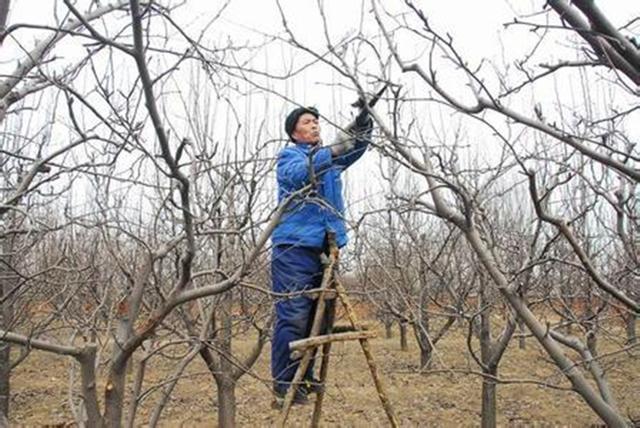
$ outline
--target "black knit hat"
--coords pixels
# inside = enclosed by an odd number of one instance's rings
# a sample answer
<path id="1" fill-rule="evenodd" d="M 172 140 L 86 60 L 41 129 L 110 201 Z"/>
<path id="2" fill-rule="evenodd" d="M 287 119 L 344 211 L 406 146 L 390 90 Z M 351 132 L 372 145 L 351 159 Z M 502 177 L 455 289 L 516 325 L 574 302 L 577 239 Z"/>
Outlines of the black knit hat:
<path id="1" fill-rule="evenodd" d="M 303 114 L 308 113 L 312 114 L 315 118 L 319 118 L 319 114 L 318 110 L 314 107 L 298 107 L 289 113 L 285 121 L 285 130 L 290 139 L 293 139 L 292 135 L 294 131 L 298 120 Z"/>

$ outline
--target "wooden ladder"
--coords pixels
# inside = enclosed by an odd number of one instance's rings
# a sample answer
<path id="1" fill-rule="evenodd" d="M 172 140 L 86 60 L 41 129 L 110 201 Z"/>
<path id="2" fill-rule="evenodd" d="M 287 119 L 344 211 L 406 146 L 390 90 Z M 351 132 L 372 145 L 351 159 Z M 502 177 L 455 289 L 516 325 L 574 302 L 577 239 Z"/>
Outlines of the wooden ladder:
<path id="1" fill-rule="evenodd" d="M 383 408 L 392 427 L 398 427 L 399 425 L 390 401 L 386 393 L 371 351 L 369 340 L 375 336 L 375 332 L 365 330 L 359 322 L 352 305 L 349 300 L 344 286 L 336 271 L 339 255 L 339 251 L 335 241 L 335 235 L 328 235 L 329 255 L 326 261 L 321 285 L 315 294 L 317 298 L 317 305 L 311 330 L 308 338 L 290 342 L 289 347 L 292 353 L 292 359 L 300 358 L 300 362 L 284 401 L 277 423 L 278 427 L 284 427 L 290 411 L 295 392 L 302 380 L 316 349 L 322 345 L 322 355 L 319 378 L 322 389 L 317 393 L 311 427 L 319 427 L 326 385 L 331 347 L 332 343 L 337 341 L 358 340 L 360 344 L 370 370 L 375 387 Z M 335 299 L 336 295 L 342 304 L 350 324 L 352 331 L 341 333 L 333 333 L 333 324 L 335 316 Z M 323 321 L 327 326 L 327 334 L 320 335 Z"/>

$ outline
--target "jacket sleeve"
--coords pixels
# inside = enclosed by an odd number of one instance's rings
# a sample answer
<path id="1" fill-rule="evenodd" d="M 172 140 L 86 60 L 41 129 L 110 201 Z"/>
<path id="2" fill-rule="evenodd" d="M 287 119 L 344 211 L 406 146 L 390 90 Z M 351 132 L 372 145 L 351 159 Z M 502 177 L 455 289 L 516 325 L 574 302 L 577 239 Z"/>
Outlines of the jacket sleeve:
<path id="1" fill-rule="evenodd" d="M 277 161 L 277 179 L 279 184 L 291 189 L 297 189 L 301 188 L 310 182 L 309 171 L 310 173 L 310 158 L 312 163 L 314 173 L 318 175 L 325 171 L 332 166 L 332 162 L 331 153 L 329 148 L 321 148 L 314 152 L 309 156 L 293 148 L 286 148 L 281 151 Z"/>
<path id="2" fill-rule="evenodd" d="M 372 127 L 368 125 L 366 128 L 356 129 L 354 138 L 356 139 L 353 149 L 333 160 L 334 164 L 340 165 L 346 169 L 359 159 L 367 149 L 371 141 Z"/>

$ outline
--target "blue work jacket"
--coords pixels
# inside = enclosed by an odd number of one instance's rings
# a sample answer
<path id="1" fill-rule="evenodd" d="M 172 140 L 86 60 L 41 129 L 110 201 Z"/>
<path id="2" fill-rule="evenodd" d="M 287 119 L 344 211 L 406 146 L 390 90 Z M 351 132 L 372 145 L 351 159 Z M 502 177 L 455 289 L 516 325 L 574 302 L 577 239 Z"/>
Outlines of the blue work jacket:
<path id="1" fill-rule="evenodd" d="M 315 190 L 309 195 L 294 199 L 289 204 L 280 222 L 273 232 L 272 241 L 274 246 L 283 244 L 319 248 L 323 248 L 326 232 L 335 232 L 337 244 L 340 248 L 348 242 L 344 218 L 344 203 L 342 195 L 342 186 L 341 173 L 363 155 L 370 141 L 370 131 L 356 140 L 354 148 L 340 157 L 333 158 L 328 147 L 317 148 L 311 144 L 295 142 L 286 146 L 279 154 L 277 162 L 278 202 L 280 203 L 292 193 L 300 189 L 311 182 L 310 176 L 315 175 Z M 311 175 L 310 163 L 314 167 Z"/>

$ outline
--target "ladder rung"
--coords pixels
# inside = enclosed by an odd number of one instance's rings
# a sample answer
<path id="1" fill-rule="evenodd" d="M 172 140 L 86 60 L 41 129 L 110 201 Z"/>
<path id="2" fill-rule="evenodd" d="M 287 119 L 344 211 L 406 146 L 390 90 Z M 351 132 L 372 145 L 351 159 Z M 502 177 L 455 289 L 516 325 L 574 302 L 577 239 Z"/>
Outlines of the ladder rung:
<path id="1" fill-rule="evenodd" d="M 327 289 L 316 288 L 314 289 L 307 290 L 303 293 L 310 298 L 315 300 L 319 298 L 322 293 L 325 300 L 333 300 L 337 298 L 337 293 L 335 289 L 331 289 L 327 288 Z"/>
<path id="2" fill-rule="evenodd" d="M 300 358 L 305 350 L 312 347 L 317 347 L 330 342 L 346 341 L 364 339 L 370 339 L 376 337 L 376 331 L 355 331 L 353 332 L 337 333 L 317 336 L 290 342 L 289 347 L 291 351 L 291 358 L 296 359 Z"/>

